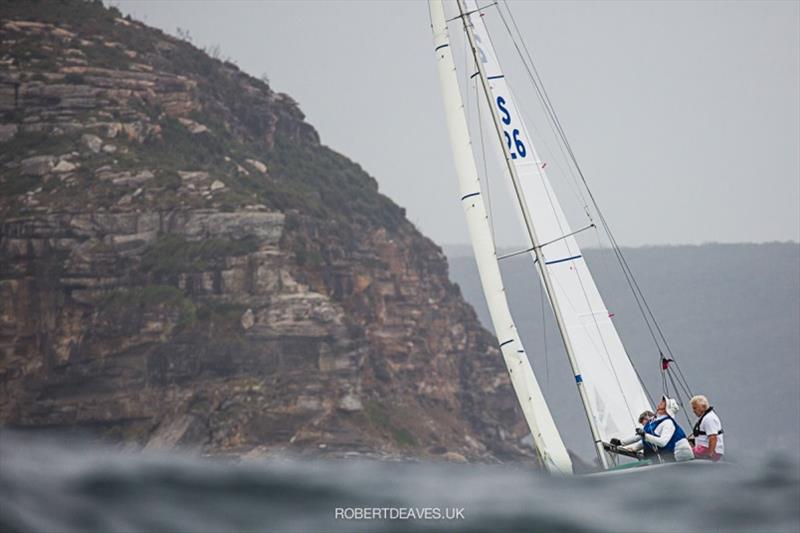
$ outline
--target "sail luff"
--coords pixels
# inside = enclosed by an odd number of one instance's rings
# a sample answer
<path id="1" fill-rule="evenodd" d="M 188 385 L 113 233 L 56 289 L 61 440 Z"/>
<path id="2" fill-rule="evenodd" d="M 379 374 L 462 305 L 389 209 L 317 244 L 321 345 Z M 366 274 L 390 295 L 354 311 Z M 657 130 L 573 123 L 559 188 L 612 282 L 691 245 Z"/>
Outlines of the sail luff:
<path id="1" fill-rule="evenodd" d="M 541 280 L 555 316 L 557 326 L 572 370 L 583 407 L 586 414 L 596 452 L 603 468 L 608 468 L 608 459 L 604 449 L 593 408 L 584 385 L 580 368 L 573 349 L 571 337 L 568 331 L 547 265 L 532 217 L 528 207 L 514 160 L 519 156 L 511 153 L 512 137 L 502 126 L 506 119 L 499 116 L 503 109 L 502 96 L 496 102 L 489 86 L 489 82 L 473 29 L 473 24 L 463 0 L 456 0 L 462 17 L 465 32 L 468 38 L 483 89 L 503 153 L 527 232 L 536 258 Z M 508 144 L 504 143 L 504 138 L 508 140 Z"/>
<path id="2" fill-rule="evenodd" d="M 429 0 L 434 42 L 447 122 L 459 184 L 460 194 L 482 286 L 502 355 L 508 370 L 511 383 L 531 432 L 539 457 L 550 472 L 567 474 L 572 472 L 572 464 L 529 362 L 509 309 L 498 264 L 492 235 L 481 191 L 480 182 L 473 153 L 455 66 L 451 50 L 442 0 Z"/>
<path id="3" fill-rule="evenodd" d="M 493 121 L 508 143 L 501 145 L 501 157 L 508 164 L 526 226 L 534 228 L 540 242 L 548 242 L 547 246 L 536 248 L 533 254 L 543 285 L 551 285 L 548 294 L 572 363 L 576 380 L 591 428 L 596 426 L 600 439 L 608 441 L 613 437 L 623 437 L 633 432 L 638 414 L 651 405 L 621 342 L 590 273 L 545 171 L 543 162 L 539 159 L 524 121 L 517 109 L 514 98 L 499 64 L 485 25 L 485 12 L 479 10 L 475 0 L 458 0 L 464 3 L 480 54 L 480 64 L 489 82 L 486 86 L 488 105 L 501 119 L 502 124 Z M 606 457 L 595 435 L 596 447 L 601 460 Z"/>

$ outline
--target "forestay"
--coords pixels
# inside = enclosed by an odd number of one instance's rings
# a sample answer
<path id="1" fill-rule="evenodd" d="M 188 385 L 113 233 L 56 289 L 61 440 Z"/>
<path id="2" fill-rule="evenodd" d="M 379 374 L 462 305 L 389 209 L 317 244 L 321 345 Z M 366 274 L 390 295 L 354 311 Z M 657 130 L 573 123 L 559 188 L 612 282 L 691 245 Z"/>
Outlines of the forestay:
<path id="1" fill-rule="evenodd" d="M 503 134 L 520 181 L 523 202 L 527 205 L 540 244 L 547 243 L 542 249 L 554 290 L 553 297 L 558 303 L 580 373 L 574 379 L 583 381 L 599 436 L 603 441 L 632 434 L 639 414 L 651 406 L 584 260 L 576 240 L 561 208 L 545 172 L 544 163 L 539 159 L 500 66 L 483 19 L 491 13 L 479 10 L 475 0 L 467 0 L 466 5 L 474 30 L 478 56 L 484 65 L 492 98 L 502 122 Z"/>

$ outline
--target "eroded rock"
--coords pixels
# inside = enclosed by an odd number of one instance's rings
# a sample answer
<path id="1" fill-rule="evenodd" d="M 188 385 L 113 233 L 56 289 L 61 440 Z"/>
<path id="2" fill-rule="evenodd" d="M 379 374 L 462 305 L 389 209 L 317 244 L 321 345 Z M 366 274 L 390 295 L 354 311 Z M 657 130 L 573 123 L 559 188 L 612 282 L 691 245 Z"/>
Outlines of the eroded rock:
<path id="1" fill-rule="evenodd" d="M 99 153 L 102 147 L 103 142 L 101 138 L 96 135 L 92 134 L 83 134 L 81 138 L 83 144 L 90 150 L 94 153 Z"/>
<path id="2" fill-rule="evenodd" d="M 77 165 L 66 160 L 62 160 L 51 169 L 55 173 L 66 173 L 74 171 L 77 167 Z"/>
<path id="3" fill-rule="evenodd" d="M 22 160 L 20 169 L 23 175 L 41 176 L 46 174 L 53 170 L 57 158 L 50 155 L 42 155 L 27 158 Z"/>
<path id="4" fill-rule="evenodd" d="M 532 455 L 520 442 L 527 430 L 518 412 L 496 344 L 448 280 L 446 263 L 439 248 L 419 234 L 355 164 L 324 147 L 295 102 L 228 64 L 203 59 L 193 47 L 137 23 L 118 22 L 112 35 L 99 24 L 84 32 L 85 20 L 109 20 L 98 3 L 75 2 L 58 25 L 42 21 L 33 2 L 28 20 L 5 20 L 0 30 L 4 51 L 24 57 L 16 45 L 33 46 L 59 67 L 51 72 L 35 61 L 20 61 L 13 75 L 27 79 L 16 98 L 13 85 L 0 85 L 0 105 L 17 106 L 13 113 L 0 115 L 0 139 L 32 134 L 48 136 L 60 158 L 31 149 L 8 157 L 0 168 L 3 175 L 41 176 L 0 201 L 0 424 L 77 428 L 148 447 L 197 447 L 206 453 L 266 455 L 279 452 L 374 457 L 434 454 L 455 461 Z M 330 184 L 357 189 L 358 202 L 331 202 Z M 187 143 L 163 144 L 176 138 L 208 147 L 208 154 L 180 153 Z M 294 162 L 286 147 L 302 149 L 310 165 Z M 209 133 L 198 117 L 225 130 Z M 271 156 L 291 167 L 264 164 Z"/>
<path id="5" fill-rule="evenodd" d="M 259 172 L 263 174 L 266 174 L 268 169 L 266 165 L 262 162 L 254 159 L 247 159 L 246 162 Z"/>
<path id="6" fill-rule="evenodd" d="M 240 322 L 242 326 L 245 330 L 248 330 L 254 326 L 255 322 L 255 316 L 252 309 L 248 309 L 241 317 Z"/>
<path id="7" fill-rule="evenodd" d="M 204 133 L 209 131 L 208 127 L 193 120 L 186 118 L 182 117 L 178 119 L 180 123 L 188 129 L 190 133 L 195 134 Z"/>

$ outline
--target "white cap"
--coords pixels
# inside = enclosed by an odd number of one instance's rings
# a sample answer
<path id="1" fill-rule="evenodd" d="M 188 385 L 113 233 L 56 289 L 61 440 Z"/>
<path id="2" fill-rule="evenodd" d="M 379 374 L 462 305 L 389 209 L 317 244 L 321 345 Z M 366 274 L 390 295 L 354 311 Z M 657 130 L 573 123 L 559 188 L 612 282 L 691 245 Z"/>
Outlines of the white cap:
<path id="1" fill-rule="evenodd" d="M 674 417 L 676 416 L 680 409 L 680 407 L 677 401 L 664 395 L 661 399 L 665 400 L 666 406 L 666 411 L 669 416 Z"/>

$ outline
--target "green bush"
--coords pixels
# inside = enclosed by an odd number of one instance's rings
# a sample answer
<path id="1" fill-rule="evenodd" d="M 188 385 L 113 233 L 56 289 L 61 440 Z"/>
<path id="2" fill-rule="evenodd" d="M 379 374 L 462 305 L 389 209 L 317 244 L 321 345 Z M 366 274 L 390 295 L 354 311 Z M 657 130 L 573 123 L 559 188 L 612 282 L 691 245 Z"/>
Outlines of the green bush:
<path id="1" fill-rule="evenodd" d="M 389 411 L 384 405 L 377 401 L 369 400 L 364 404 L 364 413 L 369 423 L 374 427 L 391 435 L 396 444 L 402 447 L 417 446 L 417 440 L 407 429 L 395 424 Z"/>
<path id="2" fill-rule="evenodd" d="M 162 306 L 179 308 L 180 313 L 179 325 L 194 323 L 197 317 L 197 310 L 192 300 L 185 296 L 183 291 L 177 287 L 166 285 L 148 285 L 141 287 L 116 290 L 110 293 L 106 298 L 102 307 L 104 311 L 114 312 L 135 309 L 144 310 Z"/>
<path id="3" fill-rule="evenodd" d="M 239 335 L 244 332 L 240 321 L 248 306 L 235 303 L 229 303 L 214 301 L 205 301 L 198 304 L 196 316 L 199 322 L 203 324 L 204 333 L 207 333 L 215 337 L 225 336 L 226 337 L 234 337 Z"/>

